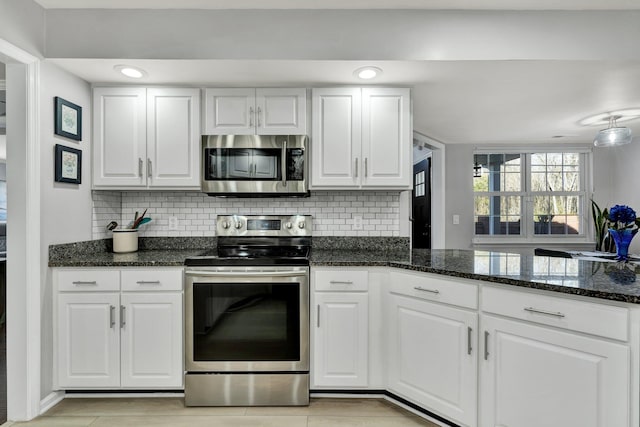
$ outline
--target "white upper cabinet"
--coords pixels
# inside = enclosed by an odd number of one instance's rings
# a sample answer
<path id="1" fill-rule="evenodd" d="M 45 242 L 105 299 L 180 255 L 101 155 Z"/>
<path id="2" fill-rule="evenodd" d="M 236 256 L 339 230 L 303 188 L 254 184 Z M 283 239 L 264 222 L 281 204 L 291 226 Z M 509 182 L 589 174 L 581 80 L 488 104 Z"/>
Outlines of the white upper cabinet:
<path id="1" fill-rule="evenodd" d="M 144 168 L 146 161 L 146 89 L 134 87 L 122 88 L 94 88 L 93 96 L 93 187 L 146 187 L 146 178 Z"/>
<path id="2" fill-rule="evenodd" d="M 120 88 L 95 88 L 93 93 L 94 121 L 93 187 L 109 189 L 152 188 L 199 188 L 200 89 L 184 88 L 154 88 L 124 87 Z"/>
<path id="3" fill-rule="evenodd" d="M 312 90 L 312 172 L 311 187 L 315 189 L 332 188 L 355 189 L 411 189 L 411 146 L 412 136 L 410 100 L 410 90 L 402 88 L 322 88 Z"/>
<path id="4" fill-rule="evenodd" d="M 245 135 L 249 134 L 270 135 L 288 134 L 295 135 L 301 135 L 306 134 L 306 88 L 266 88 L 262 89 L 244 88 L 205 88 L 204 134 L 210 135 L 223 134 L 232 134 Z"/>

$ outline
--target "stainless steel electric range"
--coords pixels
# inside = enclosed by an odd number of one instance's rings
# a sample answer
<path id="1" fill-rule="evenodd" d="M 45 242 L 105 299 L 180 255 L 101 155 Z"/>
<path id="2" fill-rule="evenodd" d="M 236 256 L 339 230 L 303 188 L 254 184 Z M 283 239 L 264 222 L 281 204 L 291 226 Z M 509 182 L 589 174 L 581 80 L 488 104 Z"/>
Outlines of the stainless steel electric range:
<path id="1" fill-rule="evenodd" d="M 311 216 L 260 216 L 228 215 L 217 217 L 218 250 L 187 259 L 185 263 L 185 402 L 187 406 L 238 406 L 309 405 L 309 257 L 313 224 Z"/>

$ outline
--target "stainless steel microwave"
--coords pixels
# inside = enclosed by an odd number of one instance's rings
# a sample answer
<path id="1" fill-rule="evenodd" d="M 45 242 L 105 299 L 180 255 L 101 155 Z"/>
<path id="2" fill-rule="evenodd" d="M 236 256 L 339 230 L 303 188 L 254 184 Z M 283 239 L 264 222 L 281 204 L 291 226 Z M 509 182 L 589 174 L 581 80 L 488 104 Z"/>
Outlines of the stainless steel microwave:
<path id="1" fill-rule="evenodd" d="M 202 139 L 202 174 L 201 181 L 202 191 L 211 196 L 239 197 L 308 196 L 308 137 L 299 135 L 204 135 Z"/>

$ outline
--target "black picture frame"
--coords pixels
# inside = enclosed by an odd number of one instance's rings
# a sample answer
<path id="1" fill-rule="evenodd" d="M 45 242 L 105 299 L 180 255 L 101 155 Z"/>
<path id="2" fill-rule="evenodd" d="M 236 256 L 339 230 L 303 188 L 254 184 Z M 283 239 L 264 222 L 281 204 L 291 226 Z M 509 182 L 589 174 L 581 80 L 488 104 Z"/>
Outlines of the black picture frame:
<path id="1" fill-rule="evenodd" d="M 64 99 L 59 97 L 54 97 L 54 121 L 55 125 L 54 130 L 54 134 L 78 141 L 82 141 L 82 107 L 79 106 Z"/>
<path id="2" fill-rule="evenodd" d="M 82 151 L 80 150 L 56 144 L 55 147 L 55 181 L 64 183 L 81 184 L 82 170 Z"/>

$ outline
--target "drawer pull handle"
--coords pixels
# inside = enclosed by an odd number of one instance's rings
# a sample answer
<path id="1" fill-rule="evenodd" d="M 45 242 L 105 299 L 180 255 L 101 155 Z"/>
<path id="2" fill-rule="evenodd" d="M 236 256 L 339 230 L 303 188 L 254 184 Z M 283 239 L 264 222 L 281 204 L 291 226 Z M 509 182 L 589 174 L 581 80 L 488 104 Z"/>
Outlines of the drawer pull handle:
<path id="1" fill-rule="evenodd" d="M 115 306 L 111 305 L 110 306 L 110 328 L 114 328 L 115 324 Z"/>
<path id="2" fill-rule="evenodd" d="M 439 290 L 435 289 L 436 290 L 430 289 L 428 289 L 420 287 L 414 287 L 415 290 L 431 293 L 435 294 L 439 294 L 440 293 Z"/>
<path id="3" fill-rule="evenodd" d="M 330 284 L 335 285 L 333 284 L 338 284 L 353 285 L 353 281 L 332 281 L 334 280 L 330 281 Z"/>
<path id="4" fill-rule="evenodd" d="M 73 281 L 72 284 L 75 285 L 97 285 L 97 281 Z"/>
<path id="5" fill-rule="evenodd" d="M 358 159 L 356 156 L 355 161 L 355 170 L 354 177 L 357 178 L 358 176 Z"/>
<path id="6" fill-rule="evenodd" d="M 490 332 L 486 331 L 484 333 L 484 360 L 488 360 L 489 354 L 490 354 L 488 348 L 489 333 Z"/>
<path id="7" fill-rule="evenodd" d="M 150 284 L 156 284 L 158 285 L 162 283 L 158 280 L 154 281 L 137 281 L 136 283 L 141 285 Z"/>
<path id="8" fill-rule="evenodd" d="M 560 312 L 555 312 L 543 310 L 536 309 L 532 307 L 525 307 L 524 310 L 533 313 L 543 314 L 560 318 L 564 318 L 566 315 Z"/>
<path id="9" fill-rule="evenodd" d="M 473 331 L 471 327 L 468 327 L 467 341 L 468 349 L 467 354 L 470 355 L 471 355 L 472 351 L 472 331 Z"/>
<path id="10" fill-rule="evenodd" d="M 318 303 L 317 308 L 317 328 L 320 328 L 320 306 Z"/>

